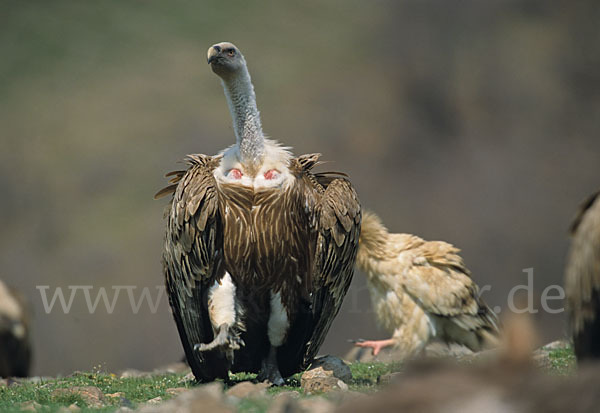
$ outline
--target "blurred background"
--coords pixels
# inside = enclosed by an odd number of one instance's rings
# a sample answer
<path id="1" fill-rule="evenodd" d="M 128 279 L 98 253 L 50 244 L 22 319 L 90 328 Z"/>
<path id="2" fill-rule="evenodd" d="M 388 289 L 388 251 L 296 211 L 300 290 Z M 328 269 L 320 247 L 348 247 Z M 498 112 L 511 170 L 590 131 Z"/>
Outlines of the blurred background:
<path id="1" fill-rule="evenodd" d="M 112 300 L 114 285 L 136 285 L 135 298 L 148 286 L 154 301 L 163 282 L 160 261 L 166 200 L 154 201 L 152 195 L 165 185 L 164 173 L 181 167 L 176 163 L 188 153 L 214 154 L 235 141 L 221 84 L 205 62 L 208 46 L 223 40 L 235 42 L 246 56 L 256 89 L 265 132 L 293 148 L 296 154 L 318 152 L 332 162 L 324 168 L 348 172 L 365 206 L 378 212 L 392 232 L 411 232 L 427 239 L 442 239 L 459 246 L 477 284 L 492 286 L 483 296 L 490 305 L 504 311 L 511 287 L 528 282 L 523 269 L 534 268 L 532 291 L 537 298 L 549 285 L 561 284 L 568 243 L 567 227 L 580 201 L 600 186 L 600 4 L 596 0 L 564 1 L 465 0 L 252 2 L 248 1 L 35 1 L 1 0 L 0 19 L 0 278 L 25 293 L 33 309 L 34 374 L 52 375 L 101 366 L 111 371 L 132 367 L 146 370 L 180 359 L 183 354 L 165 295 L 154 315 L 145 302 L 135 315 L 123 290 L 110 315 L 102 302 L 91 315 L 80 289 L 66 315 L 58 304 L 47 315 L 38 286 L 49 286 L 48 299 L 60 286 L 69 300 L 69 285 L 92 286 L 91 299 L 105 286 Z M 359 272 L 321 352 L 346 353 L 349 338 L 384 338 L 387 334 L 376 327 L 363 277 Z M 547 341 L 565 335 L 564 313 L 548 314 L 542 310 L 536 315 Z"/>

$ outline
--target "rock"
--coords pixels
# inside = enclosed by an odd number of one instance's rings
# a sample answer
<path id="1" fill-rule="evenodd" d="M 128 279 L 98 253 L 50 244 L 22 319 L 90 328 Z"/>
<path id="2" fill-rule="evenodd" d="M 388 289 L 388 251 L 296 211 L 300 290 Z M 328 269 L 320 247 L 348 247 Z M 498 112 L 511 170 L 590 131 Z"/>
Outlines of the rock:
<path id="1" fill-rule="evenodd" d="M 533 360 L 538 367 L 547 368 L 552 367 L 552 360 L 550 360 L 550 354 L 553 350 L 557 350 L 569 348 L 570 344 L 567 340 L 556 340 L 541 347 L 534 351 L 532 356 Z"/>
<path id="2" fill-rule="evenodd" d="M 128 399 L 124 397 L 121 397 L 119 401 L 122 408 L 123 407 L 131 408 L 133 409 L 134 407 L 133 403 Z"/>
<path id="3" fill-rule="evenodd" d="M 338 390 L 344 391 L 348 390 L 348 386 L 341 380 L 331 374 L 331 372 L 324 371 L 320 368 L 315 371 L 312 370 L 302 375 L 301 384 L 305 394 L 310 394 L 328 392 Z M 310 374 L 305 374 L 310 372 Z"/>
<path id="4" fill-rule="evenodd" d="M 17 379 L 13 377 L 10 377 L 6 379 L 6 383 L 8 387 L 14 386 L 18 386 L 22 385 L 22 384 L 19 379 Z"/>
<path id="5" fill-rule="evenodd" d="M 35 384 L 39 384 L 43 381 L 48 381 L 49 378 L 48 377 L 32 376 L 33 377 L 28 377 L 26 380 L 31 383 Z"/>
<path id="6" fill-rule="evenodd" d="M 179 381 L 180 385 L 182 383 L 195 382 L 196 380 L 194 374 L 190 372 L 190 373 L 187 374 Z"/>
<path id="7" fill-rule="evenodd" d="M 344 380 L 349 381 L 353 378 L 349 367 L 341 360 L 335 357 L 330 356 L 326 356 L 317 359 L 312 363 L 311 368 L 303 373 L 301 377 L 301 385 L 305 393 L 315 393 L 326 392 L 334 390 L 339 390 L 346 391 L 348 387 Z"/>
<path id="8" fill-rule="evenodd" d="M 131 401 L 124 397 L 124 393 L 122 392 L 115 392 L 117 393 L 105 394 L 105 397 L 110 398 L 114 400 L 118 400 L 120 404 L 121 407 L 125 407 L 132 408 L 133 404 L 132 405 Z"/>
<path id="9" fill-rule="evenodd" d="M 344 392 L 339 392 L 337 393 L 335 399 L 329 399 L 333 401 L 337 404 L 344 403 L 350 403 L 356 401 L 361 400 L 369 396 L 367 394 L 355 391 L 346 391 Z"/>
<path id="10" fill-rule="evenodd" d="M 456 344 L 448 344 L 441 342 L 436 341 L 426 345 L 423 352 L 426 357 L 439 358 L 450 358 L 467 357 L 474 354 L 474 352 L 464 346 Z"/>
<path id="11" fill-rule="evenodd" d="M 153 374 L 165 374 L 169 373 L 178 374 L 188 373 L 192 371 L 191 370 L 187 363 L 183 362 L 175 362 L 158 368 L 153 370 Z"/>
<path id="12" fill-rule="evenodd" d="M 62 407 L 57 411 L 60 413 L 73 413 L 80 412 L 81 410 L 81 408 L 75 404 L 74 403 L 67 407 Z"/>
<path id="13" fill-rule="evenodd" d="M 568 340 L 558 340 L 547 344 L 534 351 L 532 355 L 532 359 L 537 366 L 543 368 L 548 368 L 552 366 L 552 361 L 550 358 L 550 353 L 554 350 L 565 349 L 571 346 Z"/>
<path id="14" fill-rule="evenodd" d="M 8 379 L 6 379 L 0 378 L 0 387 L 7 387 L 8 385 Z"/>
<path id="15" fill-rule="evenodd" d="M 340 380 L 339 379 L 337 385 L 341 391 L 348 391 L 348 385 L 344 382 Z"/>
<path id="16" fill-rule="evenodd" d="M 200 411 L 205 411 L 213 413 L 232 413 L 236 410 L 225 402 L 222 383 L 215 382 L 209 384 L 200 386 L 180 394 L 176 397 L 172 399 L 156 405 L 147 405 L 137 411 L 141 413 L 169 413 L 173 412 L 184 413 L 192 413 Z"/>
<path id="17" fill-rule="evenodd" d="M 538 351 L 541 350 L 551 350 L 566 349 L 570 347 L 570 342 L 567 340 L 561 339 L 563 340 L 557 340 L 553 342 L 547 344 L 541 347 Z"/>
<path id="18" fill-rule="evenodd" d="M 177 396 L 182 393 L 189 390 L 188 388 L 182 387 L 179 387 L 175 388 L 170 388 L 166 389 L 166 393 L 172 396 Z"/>
<path id="19" fill-rule="evenodd" d="M 308 413 L 325 413 L 332 412 L 335 407 L 334 403 L 322 397 L 313 397 L 299 400 L 298 404 L 302 410 Z"/>
<path id="20" fill-rule="evenodd" d="M 501 357 L 502 354 L 500 348 L 492 348 L 490 349 L 482 350 L 478 352 L 474 352 L 470 354 L 467 353 L 463 355 L 458 355 L 453 359 L 461 364 L 483 364 L 495 361 L 496 360 Z"/>
<path id="21" fill-rule="evenodd" d="M 248 397 L 257 397 L 266 395 L 266 390 L 270 385 L 266 383 L 253 383 L 249 381 L 244 381 L 236 384 L 227 390 L 225 394 L 231 397 L 235 397 L 240 399 Z"/>
<path id="22" fill-rule="evenodd" d="M 148 400 L 147 400 L 146 404 L 158 404 L 162 402 L 163 401 L 162 397 L 159 396 Z"/>
<path id="23" fill-rule="evenodd" d="M 128 369 L 121 372 L 120 371 L 119 377 L 122 378 L 131 378 L 144 377 L 148 377 L 152 375 L 148 372 L 143 372 L 139 370 L 135 369 Z"/>
<path id="24" fill-rule="evenodd" d="M 34 401 L 29 401 L 27 402 L 21 403 L 20 408 L 21 411 L 35 411 L 41 408 L 41 405 L 38 403 Z"/>
<path id="25" fill-rule="evenodd" d="M 278 393 L 273 396 L 274 399 L 281 397 L 285 397 L 298 398 L 300 395 L 301 394 L 297 391 L 283 391 Z"/>
<path id="26" fill-rule="evenodd" d="M 199 386 L 194 389 L 196 391 L 201 391 L 203 395 L 207 395 L 220 400 L 224 400 L 223 388 L 223 384 L 220 382 L 211 382 L 213 383 L 206 384 Z"/>
<path id="27" fill-rule="evenodd" d="M 377 382 L 377 383 L 381 385 L 385 385 L 398 379 L 401 375 L 401 373 L 397 372 L 394 372 L 390 373 L 384 374 L 378 377 Z"/>
<path id="28" fill-rule="evenodd" d="M 126 413 L 134 411 L 133 409 L 129 407 L 123 406 L 116 410 L 114 413 Z"/>
<path id="29" fill-rule="evenodd" d="M 51 394 L 52 397 L 67 397 L 73 395 L 79 396 L 87 405 L 88 407 L 95 408 L 103 407 L 105 403 L 105 399 L 103 394 L 101 390 L 97 387 L 93 386 L 76 386 L 74 387 L 54 390 Z"/>
<path id="30" fill-rule="evenodd" d="M 297 392 L 282 392 L 275 396 L 266 413 L 303 413 L 303 411 L 300 407 L 296 399 L 300 394 Z M 298 395 L 294 396 L 290 393 L 295 393 Z"/>
<path id="31" fill-rule="evenodd" d="M 328 355 L 322 357 L 316 358 L 311 365 L 309 371 L 320 368 L 326 371 L 332 371 L 333 376 L 347 383 L 352 380 L 352 374 L 349 366 L 342 360 L 338 358 L 333 356 Z"/>

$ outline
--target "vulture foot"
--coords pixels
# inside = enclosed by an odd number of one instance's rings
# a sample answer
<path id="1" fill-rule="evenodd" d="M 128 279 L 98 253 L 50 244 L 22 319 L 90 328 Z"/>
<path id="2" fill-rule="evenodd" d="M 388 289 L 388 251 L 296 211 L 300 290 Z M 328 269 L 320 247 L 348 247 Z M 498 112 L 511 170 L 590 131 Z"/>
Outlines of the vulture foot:
<path id="1" fill-rule="evenodd" d="M 282 377 L 277 364 L 276 355 L 276 347 L 271 347 L 269 354 L 262 362 L 261 369 L 257 376 L 257 380 L 261 382 L 266 380 L 275 386 L 283 386 L 285 383 Z"/>
<path id="2" fill-rule="evenodd" d="M 360 339 L 355 342 L 355 346 L 359 347 L 368 348 L 372 348 L 372 355 L 377 356 L 380 351 L 384 348 L 395 344 L 394 340 L 390 338 L 385 340 L 360 340 Z"/>
<path id="3" fill-rule="evenodd" d="M 195 345 L 194 350 L 201 352 L 216 350 L 223 351 L 226 355 L 227 359 L 231 362 L 233 361 L 233 352 L 240 349 L 244 344 L 243 340 L 239 336 L 239 334 L 235 332 L 226 324 L 222 324 L 219 328 L 218 332 L 214 339 L 209 343 L 200 343 Z"/>

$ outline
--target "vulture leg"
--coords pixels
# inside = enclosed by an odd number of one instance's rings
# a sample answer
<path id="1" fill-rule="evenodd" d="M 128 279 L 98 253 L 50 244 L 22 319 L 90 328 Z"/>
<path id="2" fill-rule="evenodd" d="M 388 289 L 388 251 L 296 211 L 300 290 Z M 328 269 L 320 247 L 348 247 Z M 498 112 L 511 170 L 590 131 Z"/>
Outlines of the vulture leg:
<path id="1" fill-rule="evenodd" d="M 237 323 L 237 312 L 235 300 L 236 289 L 228 272 L 220 281 L 216 281 L 209 291 L 208 306 L 210 319 L 215 335 L 214 339 L 209 343 L 198 343 L 194 346 L 194 350 L 201 352 L 215 350 L 219 350 L 224 352 L 229 362 L 233 362 L 233 354 L 234 350 L 238 350 L 245 344 L 240 337 L 240 333 Z"/>
<path id="2" fill-rule="evenodd" d="M 257 380 L 260 382 L 267 380 L 271 383 L 276 386 L 281 386 L 285 384 L 278 367 L 276 356 L 277 348 L 272 346 L 271 347 L 267 358 L 262 361 L 260 373 L 257 376 Z"/>
<path id="3" fill-rule="evenodd" d="M 262 362 L 261 369 L 257 378 L 260 381 L 267 380 L 274 385 L 279 386 L 283 385 L 284 381 L 281 375 L 277 361 L 277 350 L 283 343 L 289 328 L 289 320 L 287 312 L 282 302 L 280 292 L 273 294 L 271 291 L 270 308 L 270 314 L 268 322 L 268 336 L 270 344 L 270 349 L 267 357 Z"/>
<path id="4" fill-rule="evenodd" d="M 377 340 L 359 341 L 355 343 L 355 346 L 366 348 L 372 348 L 372 352 L 374 356 L 378 355 L 378 354 L 383 348 L 391 346 L 395 344 L 395 340 L 392 338 L 384 340 Z"/>
<path id="5" fill-rule="evenodd" d="M 232 332 L 229 325 L 223 324 L 219 326 L 216 337 L 209 343 L 199 343 L 194 346 L 194 349 L 201 352 L 219 349 L 223 351 L 238 350 L 244 345 L 243 340 L 240 339 L 238 334 Z M 233 357 L 227 357 L 231 360 Z"/>

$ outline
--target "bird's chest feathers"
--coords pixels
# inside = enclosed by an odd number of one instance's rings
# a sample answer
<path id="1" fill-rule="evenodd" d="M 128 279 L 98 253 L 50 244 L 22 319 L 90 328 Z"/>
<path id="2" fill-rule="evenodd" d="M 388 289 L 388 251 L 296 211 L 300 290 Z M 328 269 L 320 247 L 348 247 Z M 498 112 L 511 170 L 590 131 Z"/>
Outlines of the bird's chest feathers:
<path id="1" fill-rule="evenodd" d="M 292 282 L 296 287 L 304 283 L 310 267 L 309 250 L 311 235 L 306 214 L 296 186 L 296 179 L 285 165 L 264 163 L 253 175 L 239 164 L 225 162 L 215 171 L 220 197 L 220 209 L 224 224 L 224 253 L 226 265 L 231 274 L 249 284 L 257 286 L 268 279 L 271 286 L 275 282 L 274 278 L 283 277 L 280 281 L 285 284 Z"/>

